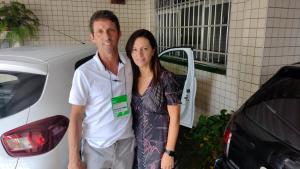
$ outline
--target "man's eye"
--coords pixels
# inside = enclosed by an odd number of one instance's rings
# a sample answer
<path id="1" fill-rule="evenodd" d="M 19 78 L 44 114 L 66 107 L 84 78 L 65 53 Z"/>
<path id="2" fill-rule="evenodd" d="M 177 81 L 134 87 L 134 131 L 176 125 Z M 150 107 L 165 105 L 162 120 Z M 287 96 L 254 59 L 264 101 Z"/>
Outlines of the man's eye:
<path id="1" fill-rule="evenodd" d="M 110 29 L 107 31 L 112 32 L 116 32 L 116 30 L 114 29 Z"/>

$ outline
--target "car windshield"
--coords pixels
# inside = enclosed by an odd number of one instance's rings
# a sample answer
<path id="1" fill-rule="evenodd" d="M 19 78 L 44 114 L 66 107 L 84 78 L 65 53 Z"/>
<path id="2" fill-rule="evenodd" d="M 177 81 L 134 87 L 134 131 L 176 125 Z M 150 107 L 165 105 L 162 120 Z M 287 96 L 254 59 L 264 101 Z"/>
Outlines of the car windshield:
<path id="1" fill-rule="evenodd" d="M 288 77 L 280 80 L 271 85 L 260 94 L 257 98 L 259 98 L 260 102 L 254 99 L 256 104 L 246 107 L 244 111 L 247 117 L 263 128 L 269 133 L 279 139 L 289 144 L 299 150 L 300 150 L 300 87 L 300 78 L 292 78 Z"/>
<path id="2" fill-rule="evenodd" d="M 46 76 L 27 73 L 15 72 L 0 71 L 0 118 L 6 117 L 16 113 L 32 105 L 38 100 L 41 95 L 43 88 L 45 82 Z"/>

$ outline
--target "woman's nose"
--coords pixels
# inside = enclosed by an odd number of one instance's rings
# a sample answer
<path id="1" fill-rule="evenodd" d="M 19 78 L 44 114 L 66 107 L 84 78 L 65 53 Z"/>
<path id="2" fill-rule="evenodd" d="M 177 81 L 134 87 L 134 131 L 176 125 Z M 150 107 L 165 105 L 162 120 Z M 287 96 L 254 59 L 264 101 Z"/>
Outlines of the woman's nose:
<path id="1" fill-rule="evenodd" d="M 139 49 L 138 52 L 139 55 L 143 55 L 143 50 L 141 49 Z"/>

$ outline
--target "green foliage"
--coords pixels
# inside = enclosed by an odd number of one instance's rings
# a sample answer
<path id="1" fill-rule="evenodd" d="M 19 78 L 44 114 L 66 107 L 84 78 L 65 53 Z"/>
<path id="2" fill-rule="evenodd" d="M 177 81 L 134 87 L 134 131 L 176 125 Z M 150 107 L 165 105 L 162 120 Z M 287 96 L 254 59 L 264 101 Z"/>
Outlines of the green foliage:
<path id="1" fill-rule="evenodd" d="M 199 118 L 198 124 L 197 125 L 192 131 L 192 136 L 195 141 L 197 148 L 201 155 L 201 166 L 198 167 L 201 168 L 212 168 L 214 164 L 215 159 L 222 153 L 223 147 L 223 135 L 226 125 L 230 118 L 230 114 L 226 113 L 227 111 L 223 109 L 220 113 L 219 115 L 208 116 L 202 115 Z"/>
<path id="2" fill-rule="evenodd" d="M 5 31 L 8 31 L 5 38 L 7 39 L 12 43 L 18 42 L 22 42 L 26 39 L 28 38 L 32 38 L 36 37 L 37 31 L 38 33 L 39 20 L 35 14 L 30 10 L 26 8 L 24 4 L 17 2 L 13 1 L 8 4 L 3 4 L 0 8 L 0 34 Z"/>

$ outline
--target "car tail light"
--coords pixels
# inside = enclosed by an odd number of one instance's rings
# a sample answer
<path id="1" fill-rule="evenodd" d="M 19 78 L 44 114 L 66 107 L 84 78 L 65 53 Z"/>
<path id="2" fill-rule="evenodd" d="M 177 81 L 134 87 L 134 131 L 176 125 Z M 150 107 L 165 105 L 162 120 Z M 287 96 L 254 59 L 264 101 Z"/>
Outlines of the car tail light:
<path id="1" fill-rule="evenodd" d="M 227 128 L 224 133 L 224 143 L 227 144 L 230 142 L 231 136 L 231 129 L 229 128 Z"/>
<path id="2" fill-rule="evenodd" d="M 222 138 L 224 138 L 225 148 L 225 153 L 228 158 L 228 155 L 229 149 L 232 133 L 231 132 L 231 128 L 229 125 L 228 129 L 227 127 L 224 133 L 224 137 Z"/>
<path id="3" fill-rule="evenodd" d="M 16 128 L 5 133 L 1 137 L 1 141 L 5 149 L 9 155 L 14 157 L 31 156 L 40 154 L 45 153 L 53 149 L 60 141 L 63 137 L 68 127 L 69 122 L 68 118 L 60 115 L 58 115 L 27 124 L 23 126 Z"/>

